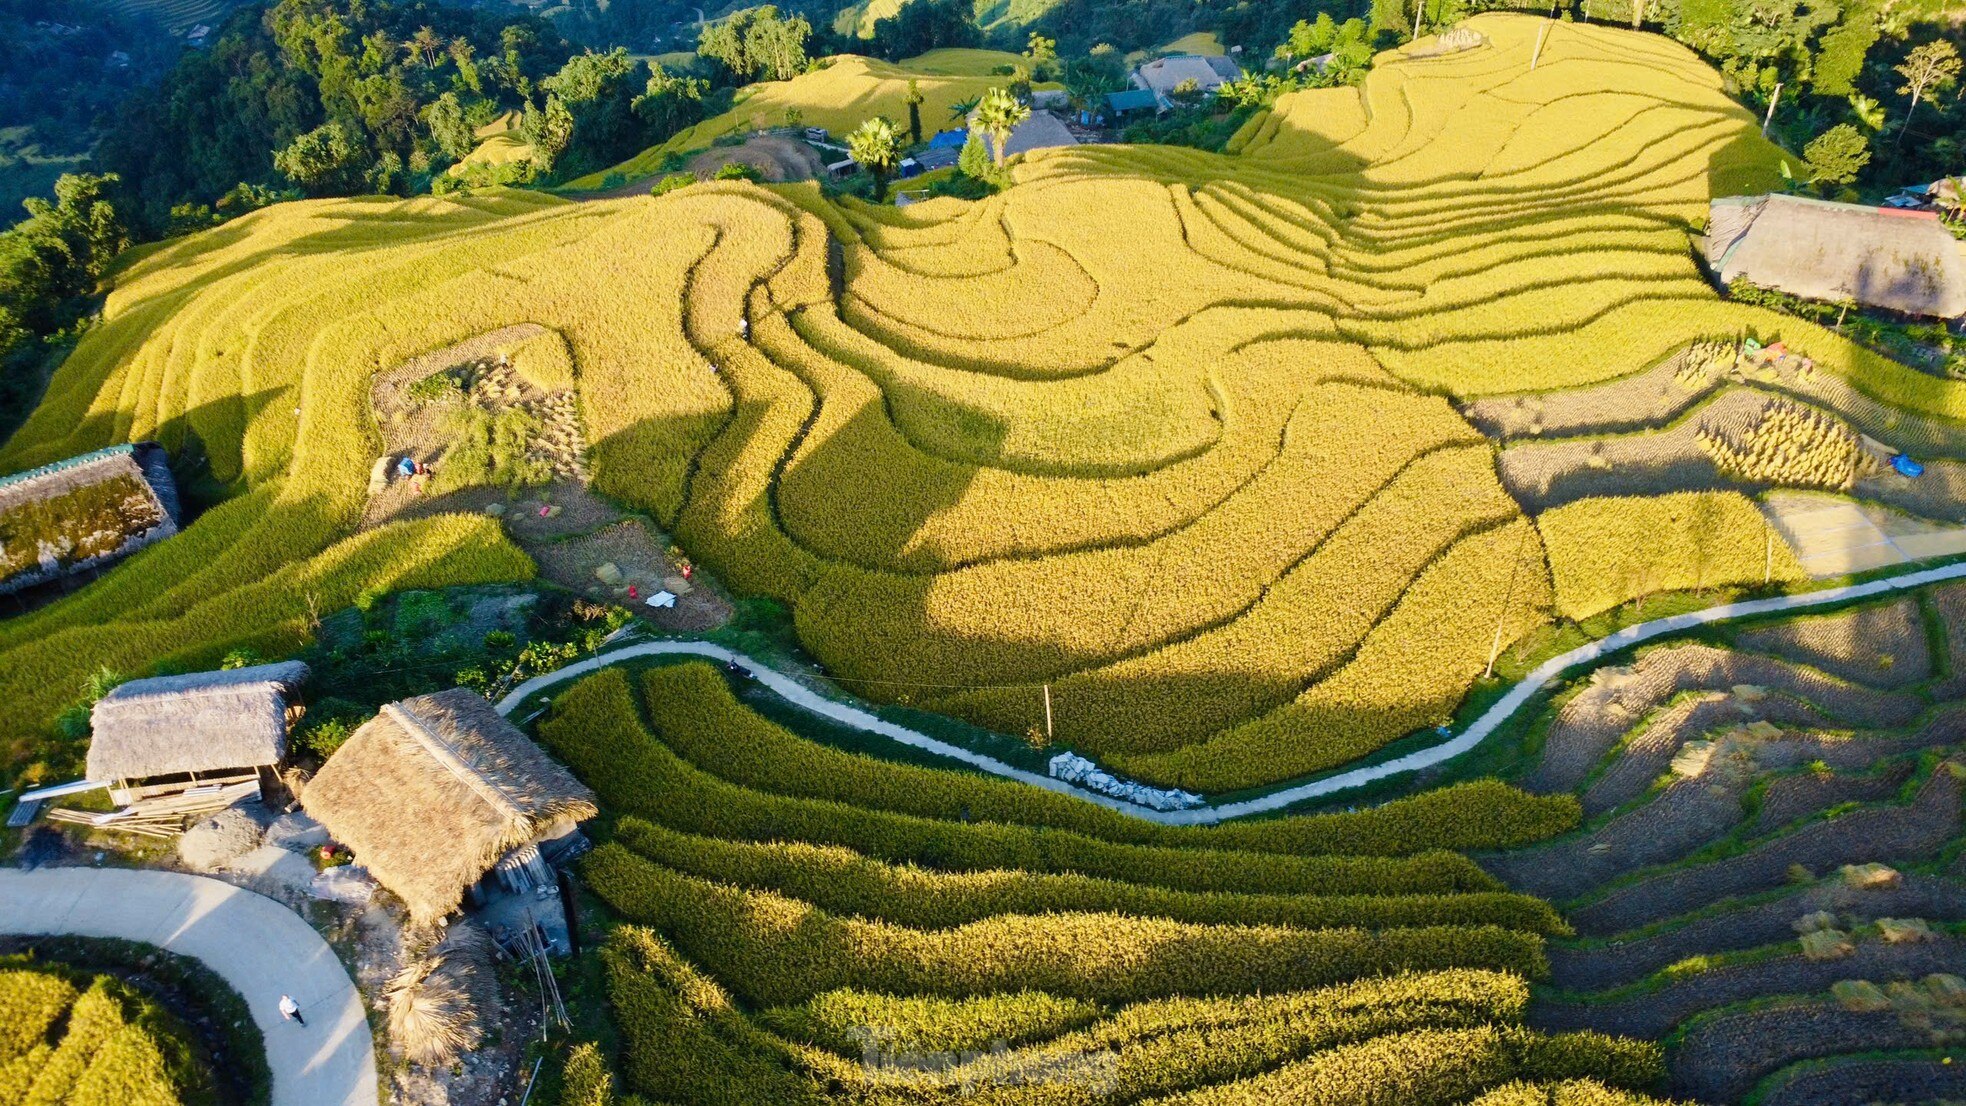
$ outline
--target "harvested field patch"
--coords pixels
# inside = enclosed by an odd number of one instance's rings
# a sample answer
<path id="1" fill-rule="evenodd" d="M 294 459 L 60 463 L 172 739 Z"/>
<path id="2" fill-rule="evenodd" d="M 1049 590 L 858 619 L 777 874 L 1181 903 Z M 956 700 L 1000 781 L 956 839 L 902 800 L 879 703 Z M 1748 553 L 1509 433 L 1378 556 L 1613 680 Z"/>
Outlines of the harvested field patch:
<path id="1" fill-rule="evenodd" d="M 1796 1065 L 1764 1080 L 1756 1089 L 1764 1106 L 1870 1106 L 1882 1102 L 1942 1102 L 1966 1100 L 1966 1064 L 1945 1062 L 1940 1057 L 1910 1058 L 1854 1058 Z"/>
<path id="2" fill-rule="evenodd" d="M 1850 727 L 1878 728 L 1907 725 L 1925 709 L 1924 700 L 1904 693 L 1877 693 L 1780 660 L 1704 645 L 1669 645 L 1642 653 L 1631 665 L 1593 670 L 1582 690 L 1561 707 L 1546 736 L 1538 763 L 1526 782 L 1533 791 L 1553 792 L 1579 789 L 1632 726 L 1677 695 L 1694 690 L 1724 691 L 1747 705 L 1772 693 L 1787 695 Z"/>
<path id="3" fill-rule="evenodd" d="M 1931 1044 L 1930 1032 L 1905 1026 L 1895 1013 L 1854 1014 L 1821 999 L 1799 999 L 1752 1010 L 1720 1013 L 1691 1027 L 1669 1060 L 1670 1085 L 1674 1093 L 1711 1102 L 1736 1101 L 1766 1075 L 1797 1061 L 1847 1052 L 1919 1047 Z"/>
<path id="4" fill-rule="evenodd" d="M 1730 897 L 1772 889 L 1789 880 L 1791 865 L 1822 873 L 1843 864 L 1924 857 L 1941 846 L 1959 830 L 1961 781 L 1943 766 L 1921 787 L 1910 804 L 1888 804 L 1855 810 L 1830 821 L 1811 824 L 1724 859 L 1661 874 L 1622 886 L 1568 915 L 1581 934 L 1608 935 L 1669 918 Z"/>
<path id="5" fill-rule="evenodd" d="M 1556 943 L 1548 950 L 1552 966 L 1551 985 L 1573 993 L 1604 991 L 1633 983 L 1690 957 L 1750 949 L 1795 940 L 1797 919 L 1824 911 L 1836 916 L 1845 927 L 1883 917 L 1919 917 L 1948 921 L 1966 921 L 1966 886 L 1938 876 L 1906 874 L 1897 884 L 1873 888 L 1854 887 L 1837 875 L 1737 909 L 1705 915 L 1646 935 L 1626 935 L 1609 942 L 1582 944 Z"/>
<path id="6" fill-rule="evenodd" d="M 1917 600 L 1909 597 L 1890 602 L 1823 615 L 1785 620 L 1769 626 L 1749 629 L 1734 636 L 1741 648 L 1778 655 L 1860 684 L 1891 688 L 1922 682 L 1934 674 L 1924 623 Z"/>
<path id="7" fill-rule="evenodd" d="M 1890 944 L 1872 937 L 1857 941 L 1851 955 L 1833 960 L 1812 960 L 1800 954 L 1786 954 L 1690 971 L 1656 989 L 1628 997 L 1597 1001 L 1540 1001 L 1532 1007 L 1531 1020 L 1549 1030 L 1591 1029 L 1616 1035 L 1660 1039 L 1698 1013 L 1766 996 L 1822 992 L 1840 980 L 1864 978 L 1876 981 L 1917 980 L 1934 973 L 1954 970 L 1966 952 L 1966 943 L 1952 938 L 1916 944 Z"/>
<path id="8" fill-rule="evenodd" d="M 1882 507 L 1815 493 L 1773 492 L 1762 503 L 1771 524 L 1794 551 L 1804 570 L 1814 578 L 1830 578 L 1902 564 L 1923 558 L 1954 555 L 1966 551 L 1966 528 L 1927 521 Z"/>

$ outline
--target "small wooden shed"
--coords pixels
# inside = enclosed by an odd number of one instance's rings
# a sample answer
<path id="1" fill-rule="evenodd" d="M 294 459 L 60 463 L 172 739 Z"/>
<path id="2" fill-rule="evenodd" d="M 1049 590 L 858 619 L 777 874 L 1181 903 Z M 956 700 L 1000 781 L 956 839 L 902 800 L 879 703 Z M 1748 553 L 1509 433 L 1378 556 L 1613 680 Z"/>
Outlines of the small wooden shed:
<path id="1" fill-rule="evenodd" d="M 415 923 L 430 925 L 453 913 L 486 875 L 501 867 L 539 866 L 538 843 L 568 837 L 576 824 L 597 814 L 594 795 L 479 696 L 463 688 L 386 704 L 336 751 L 304 790 L 302 804 L 384 886 L 404 900 Z"/>
<path id="2" fill-rule="evenodd" d="M 92 736 L 87 758 L 88 778 L 110 784 L 112 800 L 120 804 L 201 787 L 251 784 L 256 794 L 265 776 L 286 757 L 288 733 L 303 711 L 298 692 L 310 674 L 305 663 L 291 661 L 226 670 L 133 680 L 116 687 L 95 704 L 91 717 Z"/>

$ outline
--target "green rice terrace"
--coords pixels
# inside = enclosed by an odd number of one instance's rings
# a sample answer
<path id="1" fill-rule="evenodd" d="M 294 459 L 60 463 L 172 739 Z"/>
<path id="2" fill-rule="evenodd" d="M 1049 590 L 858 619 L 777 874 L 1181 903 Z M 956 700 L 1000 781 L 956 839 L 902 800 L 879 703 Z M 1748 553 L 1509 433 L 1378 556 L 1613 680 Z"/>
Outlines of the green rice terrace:
<path id="1" fill-rule="evenodd" d="M 497 968 L 525 1018 L 563 999 L 567 1015 L 434 1045 L 418 1010 L 467 1008 L 456 934 L 402 977 L 368 968 L 369 921 L 323 924 L 374 1011 L 384 1077 L 474 1078 L 462 1056 L 497 1054 L 539 1103 L 1310 1104 L 1353 1106 L 1928 1103 L 1966 1099 L 1966 751 L 1966 384 L 1892 360 L 1826 326 L 1717 294 L 1697 251 L 1713 198 L 1780 191 L 1788 160 L 1707 64 L 1662 36 L 1490 12 L 1378 59 L 1361 85 L 1291 91 L 1247 120 L 1225 150 L 1096 143 L 1021 154 L 1003 191 L 889 208 L 795 183 L 702 182 L 657 196 L 501 191 L 285 202 L 123 256 L 101 309 L 0 458 L 0 538 L 0 578 L 38 574 L 0 604 L 0 784 L 27 791 L 85 777 L 124 680 L 304 660 L 305 715 L 253 698 L 301 774 L 236 755 L 332 826 L 305 788 L 393 741 L 445 769 L 553 779 L 553 804 L 512 786 L 494 806 L 516 825 L 452 818 L 400 846 L 502 855 L 595 808 L 568 893 L 579 950 L 552 968 Z M 112 1024 L 114 990 L 0 965 L 0 1011 L 33 1001 L 39 1022 L 0 1017 L 0 1103 L 99 1100 L 26 1093 L 84 1031 L 132 1042 L 74 1084 L 170 1073 L 171 1047 Z M 909 67 L 857 60 L 777 84 L 758 100 L 856 105 L 905 91 Z M 143 442 L 171 461 L 93 481 L 46 482 L 67 459 Z M 434 767 L 392 818 L 462 787 Z M 935 111 L 980 80 L 952 51 Z M 462 684 L 498 706 L 457 712 L 423 695 Z M 62 855 L 82 865 L 114 827 L 98 819 Z M 129 1103 L 199 1101 L 160 1082 Z"/>

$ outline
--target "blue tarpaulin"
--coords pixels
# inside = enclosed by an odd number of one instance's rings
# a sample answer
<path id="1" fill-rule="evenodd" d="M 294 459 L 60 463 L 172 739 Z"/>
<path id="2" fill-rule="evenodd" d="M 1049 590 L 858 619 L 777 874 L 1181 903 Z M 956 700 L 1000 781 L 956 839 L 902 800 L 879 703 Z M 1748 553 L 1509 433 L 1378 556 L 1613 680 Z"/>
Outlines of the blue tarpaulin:
<path id="1" fill-rule="evenodd" d="M 1903 476 L 1915 478 L 1921 476 L 1925 468 L 1907 455 L 1899 454 L 1892 459 L 1891 464 L 1894 470 Z"/>
<path id="2" fill-rule="evenodd" d="M 938 132 L 930 138 L 928 145 L 930 149 L 961 149 L 967 140 L 967 129 L 958 129 Z"/>

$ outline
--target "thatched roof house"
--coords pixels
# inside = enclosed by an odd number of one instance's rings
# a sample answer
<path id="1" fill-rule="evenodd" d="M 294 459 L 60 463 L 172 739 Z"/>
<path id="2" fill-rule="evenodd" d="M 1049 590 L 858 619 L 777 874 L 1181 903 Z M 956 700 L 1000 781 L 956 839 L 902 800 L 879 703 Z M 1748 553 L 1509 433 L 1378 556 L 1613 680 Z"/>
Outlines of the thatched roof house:
<path id="1" fill-rule="evenodd" d="M 432 924 L 456 910 L 466 893 L 507 854 L 597 813 L 593 793 L 552 760 L 480 696 L 461 688 L 387 704 L 338 749 L 304 790 L 302 804 L 382 884 L 403 899 L 418 924 Z"/>
<path id="2" fill-rule="evenodd" d="M 181 511 L 167 453 L 153 441 L 106 448 L 0 478 L 0 596 L 108 564 L 177 532 Z"/>
<path id="3" fill-rule="evenodd" d="M 306 664 L 292 661 L 236 669 L 134 680 L 116 687 L 96 703 L 91 714 L 92 736 L 87 756 L 88 778 L 113 784 L 116 791 L 129 791 L 129 782 L 171 777 L 205 776 L 274 766 L 285 757 L 289 726 L 298 716 L 297 692 L 310 675 Z"/>
<path id="4" fill-rule="evenodd" d="M 1722 284 L 1739 278 L 1806 298 L 1834 302 L 1842 299 L 1914 315 L 1951 318 L 1966 314 L 1966 251 L 1932 213 L 1895 210 L 1781 195 L 1734 197 L 1713 200 L 1705 254 Z"/>

